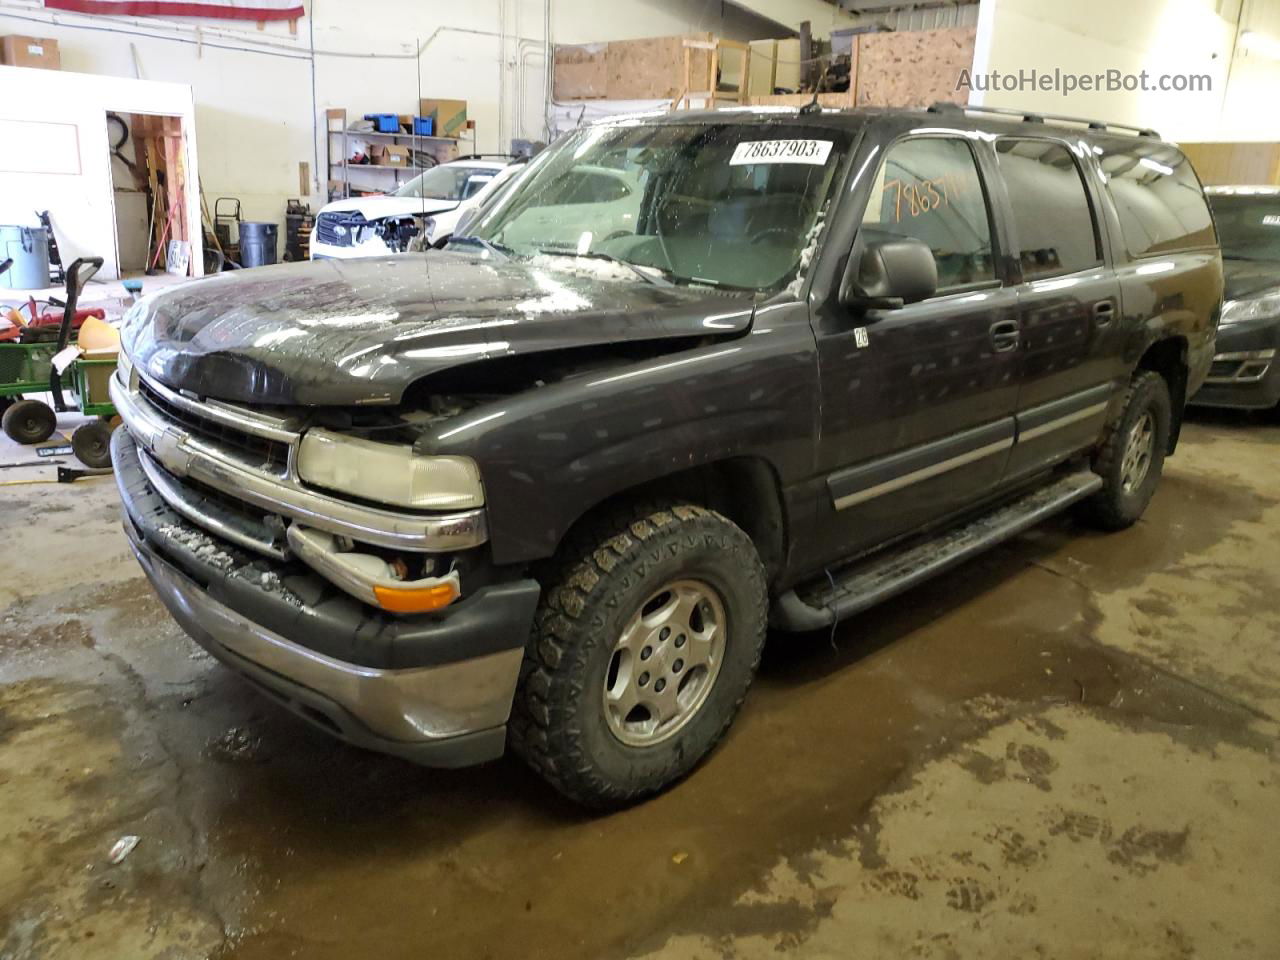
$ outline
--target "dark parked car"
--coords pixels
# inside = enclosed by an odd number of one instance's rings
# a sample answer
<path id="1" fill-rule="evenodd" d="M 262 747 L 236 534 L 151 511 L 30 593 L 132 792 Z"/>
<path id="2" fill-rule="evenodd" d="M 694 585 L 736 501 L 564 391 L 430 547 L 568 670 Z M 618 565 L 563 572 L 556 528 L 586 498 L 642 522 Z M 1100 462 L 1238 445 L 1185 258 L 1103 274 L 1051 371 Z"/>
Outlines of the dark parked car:
<path id="1" fill-rule="evenodd" d="M 1225 295 L 1214 360 L 1204 385 L 1191 400 L 1196 405 L 1253 409 L 1276 409 L 1280 402 L 1280 366 L 1274 362 L 1280 343 L 1280 187 L 1211 187 L 1206 190 L 1218 226 L 1224 264 Z"/>
<path id="2" fill-rule="evenodd" d="M 755 674 L 768 624 L 792 631 L 826 627 L 1076 503 L 1107 529 L 1125 528 L 1144 512 L 1178 436 L 1185 400 L 1207 374 L 1222 291 L 1222 266 L 1210 213 L 1188 160 L 1152 133 L 939 108 L 932 111 L 732 111 L 627 118 L 579 130 L 534 159 L 518 182 L 442 251 L 358 261 L 284 265 L 216 277 L 147 298 L 129 315 L 114 398 L 127 424 L 113 444 L 127 531 L 139 560 L 175 619 L 213 654 L 304 718 L 352 743 L 442 766 L 485 761 L 512 747 L 563 792 L 590 805 L 618 805 L 654 793 L 688 772 L 726 732 Z M 583 202 L 586 173 L 602 181 Z M 596 214 L 607 191 L 608 229 Z M 544 245 L 534 225 L 555 223 Z"/>

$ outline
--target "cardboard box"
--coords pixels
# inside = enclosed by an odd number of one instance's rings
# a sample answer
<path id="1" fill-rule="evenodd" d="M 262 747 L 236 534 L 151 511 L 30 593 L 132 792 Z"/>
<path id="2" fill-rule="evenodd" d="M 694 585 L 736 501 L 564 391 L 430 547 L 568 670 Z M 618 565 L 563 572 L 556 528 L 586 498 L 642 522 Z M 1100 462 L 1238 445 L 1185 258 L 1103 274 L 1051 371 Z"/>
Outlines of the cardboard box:
<path id="1" fill-rule="evenodd" d="M 371 149 L 370 157 L 374 165 L 396 166 L 407 167 L 411 165 L 411 158 L 410 149 L 406 146 L 391 144 L 375 144 Z"/>
<path id="2" fill-rule="evenodd" d="M 419 116 L 433 119 L 433 136 L 455 138 L 460 137 L 467 124 L 467 102 L 463 100 L 439 99 L 421 99 Z"/>
<path id="3" fill-rule="evenodd" d="M 44 68 L 56 70 L 60 68 L 60 57 L 57 40 L 49 38 L 41 38 L 18 35 L 8 35 L 0 39 L 0 63 L 11 66 Z"/>

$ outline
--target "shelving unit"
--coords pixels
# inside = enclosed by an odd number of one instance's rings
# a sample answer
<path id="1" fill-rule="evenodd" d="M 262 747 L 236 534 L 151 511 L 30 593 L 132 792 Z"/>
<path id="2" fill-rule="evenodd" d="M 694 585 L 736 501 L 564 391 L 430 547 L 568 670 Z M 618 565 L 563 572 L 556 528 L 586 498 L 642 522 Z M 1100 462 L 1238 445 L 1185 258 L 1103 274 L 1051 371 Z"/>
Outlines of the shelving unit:
<path id="1" fill-rule="evenodd" d="M 353 189 L 390 192 L 420 173 L 425 168 L 416 164 L 402 166 L 350 163 L 352 140 L 392 143 L 409 147 L 412 157 L 420 152 L 432 156 L 436 163 L 445 163 L 464 153 L 476 153 L 474 128 L 469 138 L 453 138 L 401 133 L 385 133 L 348 129 L 346 109 L 330 109 L 326 111 L 327 127 L 328 196 L 332 200 L 351 196 L 353 187 L 352 178 L 353 173 L 365 180 L 365 173 L 371 174 L 365 183 L 355 183 Z"/>

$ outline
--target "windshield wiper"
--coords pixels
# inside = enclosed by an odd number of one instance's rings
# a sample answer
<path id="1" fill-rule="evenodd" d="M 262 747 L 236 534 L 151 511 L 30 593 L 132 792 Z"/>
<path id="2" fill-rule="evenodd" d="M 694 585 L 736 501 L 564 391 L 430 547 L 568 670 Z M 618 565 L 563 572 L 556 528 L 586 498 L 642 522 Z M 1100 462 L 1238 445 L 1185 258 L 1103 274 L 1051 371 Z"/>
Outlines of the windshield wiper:
<path id="1" fill-rule="evenodd" d="M 511 260 L 510 248 L 503 248 L 477 236 L 455 236 L 450 238 L 447 245 L 457 244 L 473 244 L 488 252 L 497 259 L 507 261 Z"/>
<path id="2" fill-rule="evenodd" d="M 660 274 L 656 275 L 648 272 L 637 265 L 609 253 L 594 251 L 582 253 L 562 251 L 538 251 L 543 254 L 547 255 L 600 260 L 625 267 L 642 280 L 657 286 L 669 287 L 674 285 L 671 280 Z"/>

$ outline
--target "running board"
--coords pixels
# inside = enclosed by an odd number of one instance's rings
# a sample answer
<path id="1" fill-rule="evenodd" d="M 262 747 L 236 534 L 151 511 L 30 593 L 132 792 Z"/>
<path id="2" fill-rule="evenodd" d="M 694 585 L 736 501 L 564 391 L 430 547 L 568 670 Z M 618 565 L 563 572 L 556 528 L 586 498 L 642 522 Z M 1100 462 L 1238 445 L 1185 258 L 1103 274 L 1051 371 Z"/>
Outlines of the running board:
<path id="1" fill-rule="evenodd" d="M 948 530 L 937 537 L 903 547 L 833 573 L 834 583 L 825 577 L 782 594 L 774 602 L 771 620 L 776 627 L 796 631 L 820 629 L 875 605 L 957 565 L 983 551 L 1021 533 L 1102 488 L 1102 478 L 1083 469 L 1037 489 L 962 526 Z"/>

